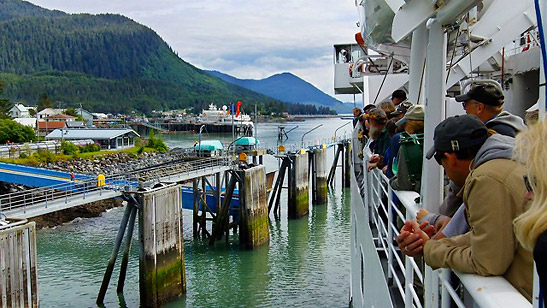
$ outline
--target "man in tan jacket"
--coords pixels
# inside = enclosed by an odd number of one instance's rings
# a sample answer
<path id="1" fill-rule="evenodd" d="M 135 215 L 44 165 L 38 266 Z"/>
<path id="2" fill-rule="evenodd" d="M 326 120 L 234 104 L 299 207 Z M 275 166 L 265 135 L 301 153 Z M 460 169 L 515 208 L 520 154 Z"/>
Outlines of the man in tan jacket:
<path id="1" fill-rule="evenodd" d="M 521 165 L 510 159 L 514 139 L 506 136 L 498 135 L 489 136 L 485 125 L 475 116 L 466 115 L 448 118 L 437 126 L 434 133 L 434 145 L 425 156 L 429 159 L 435 157 L 438 163 L 443 166 L 448 177 L 458 185 L 463 187 L 459 194 L 463 197 L 467 220 L 471 231 L 461 235 L 441 240 L 430 240 L 426 233 L 422 232 L 416 222 L 407 222 L 397 239 L 402 251 L 411 256 L 422 250 L 426 263 L 434 269 L 443 267 L 484 276 L 502 275 L 529 300 L 531 300 L 533 277 L 533 260 L 531 254 L 522 248 L 514 235 L 512 221 L 525 211 L 527 202 L 524 198 L 526 190 L 523 180 L 524 171 Z"/>

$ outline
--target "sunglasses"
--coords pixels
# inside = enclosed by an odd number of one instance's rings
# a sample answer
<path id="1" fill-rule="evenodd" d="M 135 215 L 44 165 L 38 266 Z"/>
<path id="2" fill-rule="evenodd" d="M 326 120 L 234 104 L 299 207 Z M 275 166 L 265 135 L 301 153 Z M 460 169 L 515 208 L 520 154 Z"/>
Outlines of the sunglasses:
<path id="1" fill-rule="evenodd" d="M 434 157 L 436 161 L 439 165 L 442 165 L 441 159 L 445 157 L 445 152 L 435 152 Z"/>
<path id="2" fill-rule="evenodd" d="M 533 188 L 530 181 L 529 177 L 526 175 L 524 175 L 523 178 L 524 183 L 526 188 L 528 192 L 532 193 L 533 192 Z"/>

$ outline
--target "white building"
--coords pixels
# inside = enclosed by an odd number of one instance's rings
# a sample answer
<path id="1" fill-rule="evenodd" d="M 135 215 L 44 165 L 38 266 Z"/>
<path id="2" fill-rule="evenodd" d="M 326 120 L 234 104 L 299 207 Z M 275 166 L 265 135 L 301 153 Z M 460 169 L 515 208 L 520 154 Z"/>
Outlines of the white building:
<path id="1" fill-rule="evenodd" d="M 44 138 L 47 140 L 76 140 L 91 139 L 103 149 L 118 149 L 132 147 L 135 145 L 135 137 L 140 137 L 140 135 L 131 129 L 74 129 L 65 128 L 61 129 L 56 129 L 50 133 Z"/>
<path id="2" fill-rule="evenodd" d="M 55 115 L 63 113 L 65 111 L 62 109 L 56 109 L 50 108 L 46 108 L 36 114 L 38 119 L 43 119 L 51 117 Z"/>
<path id="3" fill-rule="evenodd" d="M 28 126 L 34 129 L 36 129 L 37 122 L 36 118 L 14 118 L 13 120 L 18 123 L 23 125 Z"/>
<path id="4" fill-rule="evenodd" d="M 15 104 L 9 111 L 9 113 L 10 117 L 15 118 L 30 118 L 29 107 L 24 106 L 24 105 L 19 103 L 15 103 Z"/>

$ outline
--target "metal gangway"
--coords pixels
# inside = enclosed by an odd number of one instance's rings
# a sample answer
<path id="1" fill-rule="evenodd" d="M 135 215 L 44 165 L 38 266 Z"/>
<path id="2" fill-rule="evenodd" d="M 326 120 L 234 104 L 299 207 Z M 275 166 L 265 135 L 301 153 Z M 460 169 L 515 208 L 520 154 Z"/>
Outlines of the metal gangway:
<path id="1" fill-rule="evenodd" d="M 131 170 L 123 174 L 85 180 L 77 180 L 45 187 L 40 187 L 15 193 L 11 193 L 0 196 L 0 213 L 6 217 L 30 218 L 73 207 L 93 202 L 122 196 L 126 192 L 133 191 L 150 187 L 160 182 L 165 183 L 184 182 L 192 179 L 226 171 L 232 167 L 232 158 L 224 156 L 213 158 L 203 158 L 190 161 L 177 161 L 137 170 Z"/>

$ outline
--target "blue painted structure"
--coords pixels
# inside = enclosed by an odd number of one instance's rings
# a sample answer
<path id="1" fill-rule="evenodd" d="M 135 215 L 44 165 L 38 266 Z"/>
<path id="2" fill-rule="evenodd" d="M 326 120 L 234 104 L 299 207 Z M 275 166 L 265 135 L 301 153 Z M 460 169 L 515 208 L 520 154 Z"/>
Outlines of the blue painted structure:
<path id="1" fill-rule="evenodd" d="M 193 188 L 181 187 L 182 197 L 182 205 L 183 209 L 193 210 Z M 215 213 L 217 212 L 217 209 L 215 201 L 215 197 L 213 194 L 212 190 L 206 189 L 206 201 L 209 208 Z M 239 199 L 236 197 L 232 197 L 229 214 L 232 215 L 237 215 L 238 213 L 237 209 L 239 208 Z M 234 195 L 238 195 L 238 190 L 234 190 Z M 224 201 L 224 196 L 220 196 L 223 203 Z M 206 210 L 202 207 L 200 207 L 200 210 Z M 224 192 L 224 189 L 221 190 Z"/>
<path id="2" fill-rule="evenodd" d="M 71 172 L 66 172 L 25 166 L 12 164 L 0 163 L 0 181 L 8 182 L 37 187 L 43 187 L 64 184 L 71 181 L 70 178 Z M 86 181 L 95 179 L 95 176 L 85 174 L 75 173 L 75 180 L 80 181 Z"/>
<path id="3" fill-rule="evenodd" d="M 75 181 L 71 181 L 70 177 L 71 173 L 60 171 L 12 164 L 0 163 L 0 181 L 8 182 L 37 187 L 46 187 L 64 191 L 71 191 L 75 193 L 83 193 L 90 187 L 86 187 L 85 182 L 92 180 L 97 180 L 95 175 L 79 174 L 75 173 Z M 193 188 L 182 187 L 181 190 L 183 209 L 193 210 Z M 117 186 L 120 190 L 127 186 L 136 187 L 139 185 L 135 182 L 129 182 L 120 178 L 112 179 L 107 178 L 105 189 L 116 189 L 111 186 Z M 209 186 L 206 191 L 206 202 L 211 210 L 216 213 L 217 210 L 212 189 Z M 230 215 L 238 214 L 236 210 L 239 206 L 239 198 L 233 197 L 231 203 Z M 220 198 L 224 203 L 224 197 Z M 237 195 L 237 190 L 233 193 Z"/>

